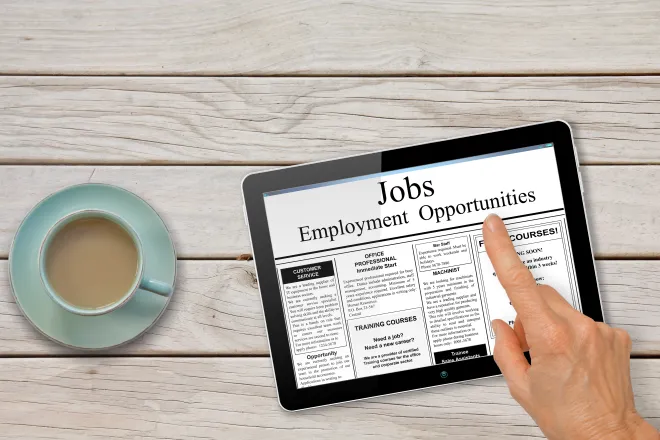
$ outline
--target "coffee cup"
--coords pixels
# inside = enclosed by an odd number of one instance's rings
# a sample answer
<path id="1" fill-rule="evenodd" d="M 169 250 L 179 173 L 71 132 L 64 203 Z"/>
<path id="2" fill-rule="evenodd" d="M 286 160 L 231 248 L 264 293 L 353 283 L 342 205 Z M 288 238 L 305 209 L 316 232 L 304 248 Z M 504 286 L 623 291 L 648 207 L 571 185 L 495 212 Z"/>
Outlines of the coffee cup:
<path id="1" fill-rule="evenodd" d="M 145 276 L 145 257 L 140 237 L 127 221 L 113 213 L 101 210 L 80 210 L 72 213 L 62 218 L 50 228 L 41 244 L 39 255 L 39 271 L 42 282 L 49 296 L 61 307 L 77 315 L 94 316 L 109 313 L 125 305 L 136 293 L 139 289 L 166 297 L 172 294 L 173 288 L 167 283 Z"/>

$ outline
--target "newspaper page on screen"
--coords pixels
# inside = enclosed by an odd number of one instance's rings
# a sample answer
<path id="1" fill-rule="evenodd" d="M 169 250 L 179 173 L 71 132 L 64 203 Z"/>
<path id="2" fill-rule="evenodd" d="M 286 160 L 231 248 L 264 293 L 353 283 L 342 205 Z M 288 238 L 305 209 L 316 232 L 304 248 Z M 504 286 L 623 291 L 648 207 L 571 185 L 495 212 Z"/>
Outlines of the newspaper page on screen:
<path id="1" fill-rule="evenodd" d="M 576 308 L 581 311 L 557 167 L 552 143 L 509 151 L 263 194 L 298 388 L 306 387 L 492 355 L 494 336 L 490 322 L 497 317 L 513 324 L 515 313 L 485 252 L 481 228 L 484 218 L 493 211 L 504 219 L 517 252 L 539 283 L 551 284 Z"/>

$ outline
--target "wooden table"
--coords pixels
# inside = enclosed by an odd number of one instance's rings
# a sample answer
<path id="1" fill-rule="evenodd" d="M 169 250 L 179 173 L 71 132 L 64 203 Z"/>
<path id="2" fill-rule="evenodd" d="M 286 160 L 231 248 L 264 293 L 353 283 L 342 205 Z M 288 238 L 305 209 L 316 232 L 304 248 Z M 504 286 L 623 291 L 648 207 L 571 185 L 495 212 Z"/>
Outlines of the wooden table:
<path id="1" fill-rule="evenodd" d="M 543 436 L 530 418 L 511 400 L 502 379 L 497 378 L 290 414 L 277 405 L 253 263 L 238 257 L 250 251 L 241 210 L 240 179 L 254 170 L 560 118 L 573 124 L 585 183 L 588 211 L 607 321 L 629 331 L 634 341 L 632 371 L 638 409 L 660 428 L 660 101 L 660 4 L 657 0 L 488 1 L 468 0 L 270 1 L 248 0 L 99 0 L 91 3 L 71 0 L 4 1 L 0 5 L 0 376 L 0 438 L 123 439 L 253 439 L 274 438 L 357 439 L 519 438 Z M 35 203 L 57 189 L 86 181 L 113 183 L 141 195 L 161 213 L 173 234 L 180 259 L 177 289 L 167 314 L 144 338 L 120 349 L 92 356 L 65 349 L 44 339 L 24 320 L 10 296 L 6 256 L 18 223 Z"/>

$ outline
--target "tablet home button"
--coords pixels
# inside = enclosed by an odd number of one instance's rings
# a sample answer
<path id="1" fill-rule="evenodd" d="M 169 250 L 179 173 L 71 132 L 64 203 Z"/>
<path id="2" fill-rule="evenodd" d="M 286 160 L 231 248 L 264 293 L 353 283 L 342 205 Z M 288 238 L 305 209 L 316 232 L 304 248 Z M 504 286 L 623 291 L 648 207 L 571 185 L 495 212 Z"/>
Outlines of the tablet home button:
<path id="1" fill-rule="evenodd" d="M 448 372 L 446 371 L 442 371 L 440 374 L 440 375 L 442 379 L 446 379 L 448 376 Z"/>

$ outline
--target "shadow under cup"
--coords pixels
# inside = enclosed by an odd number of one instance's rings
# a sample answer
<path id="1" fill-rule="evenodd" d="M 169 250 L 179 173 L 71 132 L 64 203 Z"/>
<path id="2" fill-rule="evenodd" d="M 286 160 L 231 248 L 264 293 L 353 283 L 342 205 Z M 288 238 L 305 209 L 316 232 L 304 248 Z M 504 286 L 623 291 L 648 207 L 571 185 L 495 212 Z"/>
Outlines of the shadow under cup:
<path id="1" fill-rule="evenodd" d="M 58 221 L 47 233 L 41 245 L 39 253 L 39 271 L 42 282 L 48 294 L 57 304 L 70 312 L 80 315 L 94 316 L 108 313 L 121 307 L 128 302 L 139 289 L 146 290 L 165 297 L 170 296 L 173 289 L 169 284 L 144 277 L 144 254 L 140 238 L 133 228 L 124 219 L 117 215 L 106 211 L 98 210 L 83 210 L 69 214 Z M 48 273 L 49 250 L 60 233 L 68 226 L 77 221 L 86 220 L 106 220 L 120 227 L 131 239 L 137 256 L 137 260 L 132 284 L 123 294 L 109 304 L 94 308 L 73 304 L 65 299 L 54 287 Z M 70 264 L 66 260 L 63 264 Z M 94 295 L 94 291 L 89 294 Z"/>

